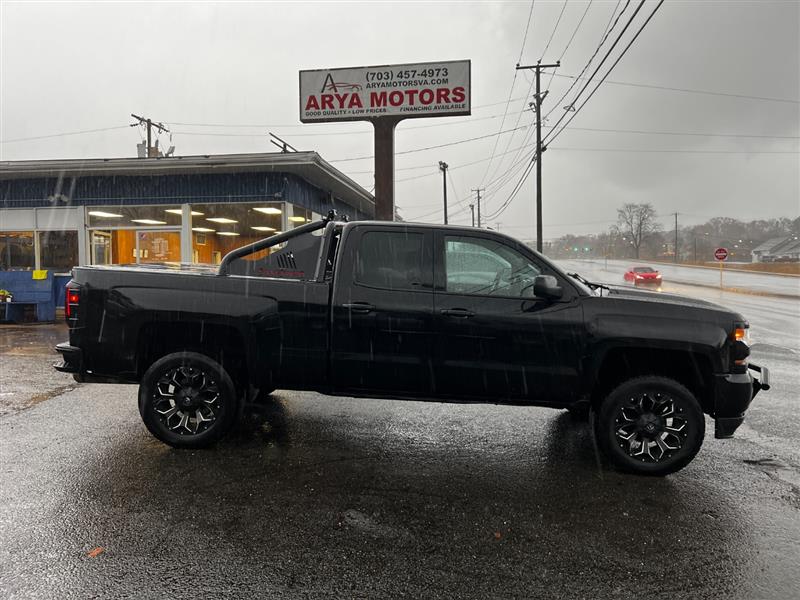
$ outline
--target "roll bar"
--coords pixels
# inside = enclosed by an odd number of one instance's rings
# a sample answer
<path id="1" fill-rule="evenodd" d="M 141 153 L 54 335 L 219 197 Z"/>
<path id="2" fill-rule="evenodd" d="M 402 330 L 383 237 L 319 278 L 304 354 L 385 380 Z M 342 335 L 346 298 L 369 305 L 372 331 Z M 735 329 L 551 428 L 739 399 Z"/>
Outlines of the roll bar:
<path id="1" fill-rule="evenodd" d="M 233 250 L 224 256 L 219 266 L 218 275 L 222 276 L 229 274 L 230 264 L 237 259 L 254 253 L 306 233 L 315 231 L 324 228 L 329 222 L 338 220 L 346 222 L 348 220 L 346 216 L 339 217 L 336 210 L 330 210 L 328 214 L 320 220 L 306 224 L 286 232 L 283 232 L 247 245 Z"/>

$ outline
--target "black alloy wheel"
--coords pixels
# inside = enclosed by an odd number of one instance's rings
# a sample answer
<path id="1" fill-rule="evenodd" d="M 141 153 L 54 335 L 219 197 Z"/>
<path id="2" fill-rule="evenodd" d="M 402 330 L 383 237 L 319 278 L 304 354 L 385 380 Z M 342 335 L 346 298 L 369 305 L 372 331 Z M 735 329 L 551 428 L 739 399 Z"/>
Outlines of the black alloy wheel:
<path id="1" fill-rule="evenodd" d="M 608 459 L 617 467 L 628 472 L 651 475 L 664 475 L 676 472 L 686 466 L 700 450 L 705 434 L 705 420 L 699 404 L 691 392 L 678 382 L 665 377 L 647 376 L 629 380 L 613 390 L 601 405 L 596 424 L 596 434 L 599 446 Z"/>
<path id="2" fill-rule="evenodd" d="M 220 364 L 205 355 L 192 352 L 179 352 L 162 357 L 152 365 L 143 376 L 139 392 L 139 409 L 144 423 L 149 431 L 162 442 L 177 448 L 197 448 L 211 445 L 223 436 L 232 426 L 238 413 L 238 400 L 232 380 Z"/>

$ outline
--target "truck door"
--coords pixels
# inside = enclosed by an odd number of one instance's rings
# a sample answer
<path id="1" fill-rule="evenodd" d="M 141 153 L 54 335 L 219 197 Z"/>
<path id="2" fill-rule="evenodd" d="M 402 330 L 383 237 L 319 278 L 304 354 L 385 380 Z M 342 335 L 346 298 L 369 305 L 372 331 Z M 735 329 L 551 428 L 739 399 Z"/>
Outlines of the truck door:
<path id="1" fill-rule="evenodd" d="M 436 232 L 437 270 L 434 315 L 436 335 L 434 339 L 434 394 L 448 397 L 519 401 L 558 402 L 572 397 L 577 385 L 583 335 L 582 311 L 573 288 L 562 282 L 565 294 L 563 301 L 554 302 L 533 297 L 533 280 L 539 274 L 555 274 L 543 263 L 501 237 L 493 238 L 488 234 L 453 234 Z"/>
<path id="2" fill-rule="evenodd" d="M 430 396 L 432 387 L 430 360 L 433 337 L 433 248 L 432 231 L 424 228 L 388 226 L 356 226 L 346 229 L 336 270 L 332 302 L 331 379 L 335 390 L 374 394 Z"/>

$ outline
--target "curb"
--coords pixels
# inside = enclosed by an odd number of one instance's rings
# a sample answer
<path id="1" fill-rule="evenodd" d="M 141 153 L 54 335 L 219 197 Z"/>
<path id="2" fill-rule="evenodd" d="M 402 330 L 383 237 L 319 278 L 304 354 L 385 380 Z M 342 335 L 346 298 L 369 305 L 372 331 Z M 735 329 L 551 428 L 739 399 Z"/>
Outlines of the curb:
<path id="1" fill-rule="evenodd" d="M 698 287 L 747 295 L 765 297 L 772 297 L 800 301 L 800 295 L 789 294 L 785 294 L 777 292 L 769 292 L 753 290 L 742 288 L 704 284 L 693 282 L 688 282 L 671 279 L 669 281 L 676 284 Z"/>

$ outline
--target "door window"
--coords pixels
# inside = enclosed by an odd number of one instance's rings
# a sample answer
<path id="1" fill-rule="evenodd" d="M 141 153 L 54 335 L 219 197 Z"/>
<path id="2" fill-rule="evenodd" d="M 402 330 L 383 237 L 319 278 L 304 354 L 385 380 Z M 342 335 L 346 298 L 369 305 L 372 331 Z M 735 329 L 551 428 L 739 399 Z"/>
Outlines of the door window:
<path id="1" fill-rule="evenodd" d="M 465 236 L 445 236 L 445 257 L 446 289 L 448 293 L 513 297 L 533 297 L 533 285 L 535 277 L 542 273 L 539 268 L 517 251 L 499 242 Z"/>
<path id="2" fill-rule="evenodd" d="M 376 231 L 365 233 L 361 238 L 356 258 L 355 273 L 355 282 L 362 285 L 391 290 L 419 290 L 424 284 L 423 275 L 431 271 L 430 266 L 425 267 L 424 242 L 424 235 L 420 233 Z"/>

